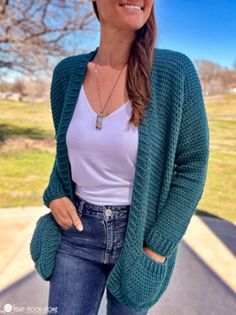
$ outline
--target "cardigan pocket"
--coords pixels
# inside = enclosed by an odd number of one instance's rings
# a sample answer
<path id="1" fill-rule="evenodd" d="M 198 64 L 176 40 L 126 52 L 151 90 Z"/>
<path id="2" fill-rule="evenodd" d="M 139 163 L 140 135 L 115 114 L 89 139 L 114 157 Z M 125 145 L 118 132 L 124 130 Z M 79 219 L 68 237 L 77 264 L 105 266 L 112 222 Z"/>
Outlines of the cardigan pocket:
<path id="1" fill-rule="evenodd" d="M 122 289 L 127 300 L 129 305 L 135 305 L 136 309 L 148 306 L 153 305 L 153 303 L 158 297 L 158 295 L 162 287 L 167 272 L 168 258 L 167 256 L 164 262 L 160 263 L 156 261 L 146 254 L 143 249 L 139 249 L 135 259 L 134 260 L 132 265 L 124 273 L 122 280 Z"/>
<path id="2" fill-rule="evenodd" d="M 30 254 L 35 266 L 36 270 L 43 280 L 49 281 L 54 269 L 55 262 L 57 250 L 60 244 L 61 240 L 62 229 L 61 228 L 54 218 L 51 212 L 43 215 L 37 220 L 35 228 L 32 237 L 30 241 Z"/>

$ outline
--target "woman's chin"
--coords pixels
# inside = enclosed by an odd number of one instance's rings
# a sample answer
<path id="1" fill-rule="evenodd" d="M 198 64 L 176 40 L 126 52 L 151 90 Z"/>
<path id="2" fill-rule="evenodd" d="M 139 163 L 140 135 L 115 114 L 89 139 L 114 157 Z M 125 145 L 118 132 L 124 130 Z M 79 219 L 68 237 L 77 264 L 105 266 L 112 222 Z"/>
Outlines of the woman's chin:
<path id="1" fill-rule="evenodd" d="M 141 28 L 143 25 L 144 24 L 143 21 L 134 20 L 133 18 L 133 20 L 129 19 L 127 20 L 126 18 L 123 23 L 123 24 L 126 29 L 129 28 L 133 30 L 137 30 Z"/>
<path id="2" fill-rule="evenodd" d="M 138 28 L 142 26 L 144 23 L 143 17 L 141 16 L 130 15 L 126 14 L 122 14 L 120 17 L 121 23 L 126 25 L 130 25 L 130 26 Z"/>

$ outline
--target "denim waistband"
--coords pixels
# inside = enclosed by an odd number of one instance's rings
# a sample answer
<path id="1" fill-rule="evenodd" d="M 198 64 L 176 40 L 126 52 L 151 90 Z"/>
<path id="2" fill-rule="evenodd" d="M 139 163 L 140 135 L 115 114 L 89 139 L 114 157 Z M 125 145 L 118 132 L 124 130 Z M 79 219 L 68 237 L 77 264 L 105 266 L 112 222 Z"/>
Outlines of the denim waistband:
<path id="1" fill-rule="evenodd" d="M 104 219 L 108 219 L 107 218 L 111 219 L 116 218 L 123 218 L 127 217 L 129 213 L 130 205 L 97 205 L 87 201 L 78 196 L 78 195 L 74 194 L 74 198 L 77 208 L 77 210 L 81 216 L 84 213 Z"/>

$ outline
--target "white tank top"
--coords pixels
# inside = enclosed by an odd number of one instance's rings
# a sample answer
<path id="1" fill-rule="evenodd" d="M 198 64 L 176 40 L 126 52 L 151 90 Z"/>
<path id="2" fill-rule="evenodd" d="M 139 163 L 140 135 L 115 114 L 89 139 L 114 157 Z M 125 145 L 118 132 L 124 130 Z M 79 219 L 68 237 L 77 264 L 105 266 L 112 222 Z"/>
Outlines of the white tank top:
<path id="1" fill-rule="evenodd" d="M 102 120 L 102 130 L 96 130 L 96 113 L 89 102 L 82 83 L 80 92 L 74 112 L 66 134 L 66 141 L 68 152 L 68 156 L 71 166 L 72 178 L 76 185 L 75 193 L 83 199 L 89 202 L 100 205 L 129 205 L 131 202 L 138 144 L 138 127 L 128 124 L 131 113 L 131 101 L 129 100 Z"/>

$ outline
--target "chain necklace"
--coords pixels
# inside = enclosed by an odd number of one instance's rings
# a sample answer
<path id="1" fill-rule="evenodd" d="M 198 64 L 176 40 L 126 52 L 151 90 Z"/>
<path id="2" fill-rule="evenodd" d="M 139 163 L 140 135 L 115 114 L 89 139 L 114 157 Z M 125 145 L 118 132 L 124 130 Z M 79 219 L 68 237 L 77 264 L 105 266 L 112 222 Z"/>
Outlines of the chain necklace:
<path id="1" fill-rule="evenodd" d="M 101 106 L 101 101 L 100 92 L 98 84 L 98 80 L 97 73 L 98 72 L 97 68 L 97 64 L 95 61 L 95 71 L 97 87 L 98 93 L 99 95 L 100 111 L 97 115 L 96 122 L 96 128 L 97 130 L 101 130 L 102 126 L 102 121 L 105 116 L 102 115 L 102 113 L 104 110 L 108 102 L 115 87 L 119 79 L 124 68 L 127 63 L 124 64 L 119 74 L 117 79 L 116 80 L 111 92 L 108 97 L 106 102 L 103 108 Z"/>

